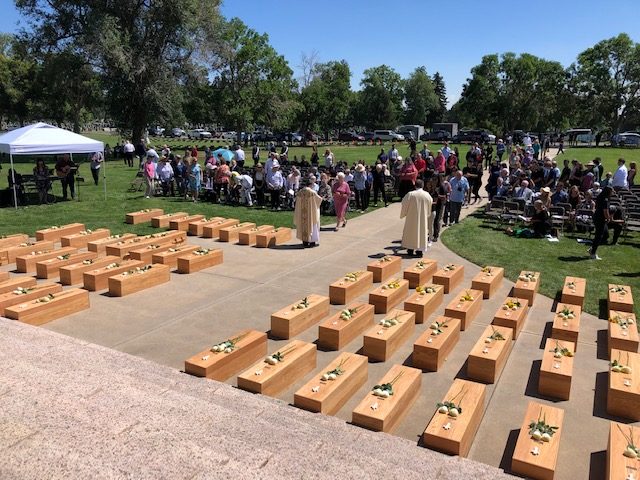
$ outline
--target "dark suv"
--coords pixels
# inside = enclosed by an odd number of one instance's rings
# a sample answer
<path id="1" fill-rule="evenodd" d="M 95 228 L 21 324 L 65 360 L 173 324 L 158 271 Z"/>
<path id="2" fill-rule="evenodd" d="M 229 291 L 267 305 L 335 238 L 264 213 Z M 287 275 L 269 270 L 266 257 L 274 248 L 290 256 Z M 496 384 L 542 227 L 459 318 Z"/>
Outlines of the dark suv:
<path id="1" fill-rule="evenodd" d="M 489 133 L 484 130 L 478 129 L 470 129 L 468 130 L 460 130 L 458 134 L 453 137 L 453 143 L 488 143 L 490 140 Z"/>

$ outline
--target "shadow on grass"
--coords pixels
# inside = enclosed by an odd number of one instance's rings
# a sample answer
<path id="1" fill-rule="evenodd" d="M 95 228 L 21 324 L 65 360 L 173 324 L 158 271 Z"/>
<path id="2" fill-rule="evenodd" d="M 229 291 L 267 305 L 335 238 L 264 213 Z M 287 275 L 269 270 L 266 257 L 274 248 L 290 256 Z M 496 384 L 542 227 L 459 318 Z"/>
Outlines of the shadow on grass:
<path id="1" fill-rule="evenodd" d="M 609 360 L 608 347 L 608 330 L 603 329 L 597 331 L 597 341 L 596 339 L 597 347 L 597 359 L 604 360 Z"/>
<path id="2" fill-rule="evenodd" d="M 632 278 L 639 278 L 640 276 L 640 272 L 622 272 L 618 273 L 615 273 L 614 275 L 615 277 Z"/>
<path id="3" fill-rule="evenodd" d="M 559 255 L 558 260 L 565 262 L 576 262 L 590 260 L 590 259 L 585 253 L 585 256 L 560 256 Z"/>
<path id="4" fill-rule="evenodd" d="M 606 468 L 607 454 L 606 450 L 602 450 L 604 451 L 593 452 L 590 454 L 589 471 L 589 480 L 597 480 L 602 479 L 606 477 Z"/>
<path id="5" fill-rule="evenodd" d="M 499 467 L 504 470 L 505 473 L 513 473 L 511 469 L 512 464 L 512 460 L 515 450 L 516 443 L 520 432 L 519 428 L 510 431 L 508 437 L 504 452 L 502 457 L 500 461 Z"/>

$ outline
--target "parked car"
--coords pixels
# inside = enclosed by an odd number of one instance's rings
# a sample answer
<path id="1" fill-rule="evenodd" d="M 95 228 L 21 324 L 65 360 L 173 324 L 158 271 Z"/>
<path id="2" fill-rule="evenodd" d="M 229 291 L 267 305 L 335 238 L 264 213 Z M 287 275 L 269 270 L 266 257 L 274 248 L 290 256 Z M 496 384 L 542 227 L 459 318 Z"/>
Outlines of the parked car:
<path id="1" fill-rule="evenodd" d="M 640 146 L 640 134 L 633 132 L 626 132 L 616 135 L 612 139 L 612 146 Z"/>
<path id="2" fill-rule="evenodd" d="M 374 132 L 364 132 L 362 135 L 365 141 L 372 141 L 374 138 Z"/>
<path id="3" fill-rule="evenodd" d="M 171 130 L 171 136 L 173 137 L 177 137 L 177 138 L 186 136 L 186 134 L 185 130 L 176 127 Z"/>
<path id="4" fill-rule="evenodd" d="M 148 131 L 149 135 L 154 136 L 162 136 L 164 133 L 165 129 L 161 127 L 157 126 L 156 127 L 152 127 L 148 129 Z"/>
<path id="5" fill-rule="evenodd" d="M 399 134 L 392 130 L 374 130 L 374 142 L 379 140 L 384 141 L 404 141 L 405 139 L 404 135 Z"/>
<path id="6" fill-rule="evenodd" d="M 225 132 L 220 132 L 219 137 L 220 138 L 226 140 L 235 140 L 237 137 L 237 132 L 233 131 L 223 131 Z"/>
<path id="7" fill-rule="evenodd" d="M 490 143 L 490 133 L 484 130 L 478 129 L 464 129 L 459 131 L 457 135 L 453 137 L 453 142 L 456 143 Z M 494 141 L 496 136 L 493 136 Z"/>
<path id="8" fill-rule="evenodd" d="M 291 142 L 302 142 L 303 138 L 303 136 L 298 132 L 293 132 L 289 134 L 290 143 Z"/>
<path id="9" fill-rule="evenodd" d="M 350 142 L 354 141 L 361 142 L 365 141 L 365 137 L 354 132 L 343 132 L 338 135 L 338 140 L 341 141 L 346 141 Z"/>
<path id="10" fill-rule="evenodd" d="M 197 128 L 187 132 L 187 137 L 190 139 L 198 139 L 211 138 L 212 136 L 211 132 L 205 130 L 201 128 Z"/>
<path id="11" fill-rule="evenodd" d="M 446 141 L 450 140 L 449 132 L 441 130 L 434 131 L 428 132 L 420 136 L 420 141 Z"/>

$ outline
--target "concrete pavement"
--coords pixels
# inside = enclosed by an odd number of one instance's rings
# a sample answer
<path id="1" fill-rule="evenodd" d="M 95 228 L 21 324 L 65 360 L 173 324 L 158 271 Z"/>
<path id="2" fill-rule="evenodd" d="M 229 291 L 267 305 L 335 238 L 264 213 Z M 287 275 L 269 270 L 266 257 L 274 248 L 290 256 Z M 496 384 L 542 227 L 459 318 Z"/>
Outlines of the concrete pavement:
<path id="1" fill-rule="evenodd" d="M 12 406 L 16 397 L 32 407 L 27 415 L 11 408 L 2 423 L 9 422 L 9 441 L 0 442 L 0 448 L 7 448 L 10 468 L 20 478 L 35 478 L 25 463 L 28 452 L 32 463 L 42 448 L 51 453 L 32 464 L 44 468 L 46 462 L 63 462 L 44 438 L 49 428 L 71 425 L 102 449 L 100 455 L 78 448 L 75 440 L 65 438 L 61 445 L 70 452 L 65 467 L 78 474 L 111 464 L 123 453 L 121 442 L 135 446 L 136 454 L 126 470 L 104 470 L 115 478 L 132 470 L 137 479 L 155 472 L 159 478 L 207 478 L 221 472 L 269 477 L 283 471 L 285 477 L 300 477 L 301 468 L 342 477 L 373 476 L 372 464 L 386 472 L 403 464 L 410 479 L 418 471 L 422 478 L 499 478 L 496 470 L 481 464 L 508 469 L 517 429 L 531 398 L 565 409 L 565 422 L 556 479 L 601 478 L 608 431 L 605 391 L 607 363 L 601 351 L 606 352 L 606 322 L 583 314 L 570 401 L 560 402 L 538 398 L 537 380 L 543 335 L 548 335 L 553 301 L 539 295 L 498 383 L 487 387 L 485 414 L 469 456 L 483 464 L 453 460 L 415 445 L 453 379 L 464 376 L 467 355 L 513 285 L 506 280 L 494 298 L 484 301 L 480 315 L 462 337 L 440 372 L 424 373 L 420 397 L 393 435 L 405 440 L 390 444 L 395 437 L 372 433 L 347 425 L 353 409 L 371 387 L 394 363 L 410 363 L 413 342 L 429 325 L 418 325 L 413 335 L 388 362 L 369 363 L 369 380 L 332 419 L 285 406 L 311 373 L 278 396 L 279 401 L 251 395 L 214 382 L 176 374 L 186 358 L 246 327 L 268 331 L 270 313 L 311 293 L 327 294 L 329 284 L 349 271 L 364 269 L 372 257 L 397 251 L 402 229 L 398 203 L 350 221 L 344 230 L 322 232 L 319 248 L 303 250 L 294 245 L 265 250 L 190 237 L 189 242 L 224 249 L 224 265 L 191 275 L 172 274 L 172 282 L 122 299 L 91 293 L 91 309 L 48 324 L 42 329 L 3 324 L 0 350 L 3 364 L 10 367 L 4 393 L 0 390 L 0 408 Z M 461 263 L 466 267 L 463 285 L 447 296 L 435 315 L 442 314 L 448 301 L 468 286 L 479 269 L 438 243 L 425 255 L 441 263 Z M 243 433 L 234 436 L 225 428 L 212 442 L 200 422 L 211 427 L 229 424 Z M 339 353 L 319 352 L 315 375 Z M 293 456 L 281 454 L 263 443 L 285 441 Z M 103 398 L 103 402 L 91 400 L 84 411 L 71 413 L 78 398 Z M 295 337 L 310 342 L 317 340 L 317 326 Z M 358 338 L 343 350 L 356 353 L 363 345 Z M 187 444 L 193 451 L 189 464 L 180 454 Z M 342 435 L 345 439 L 333 459 L 332 446 Z M 269 352 L 287 342 L 269 340 Z M 249 431 L 244 431 L 257 420 L 250 412 L 265 420 Z M 36 394 L 43 396 L 39 407 L 30 403 Z M 76 339 L 46 334 L 47 329 Z M 121 355 L 119 351 L 156 363 Z M 170 460 L 159 461 L 161 451 Z M 31 440 L 14 442 L 16 436 Z M 97 403 L 105 406 L 93 413 Z M 403 268 L 414 260 L 404 259 Z M 268 470 L 257 468 L 264 462 Z M 235 376 L 227 384 L 235 385 Z"/>

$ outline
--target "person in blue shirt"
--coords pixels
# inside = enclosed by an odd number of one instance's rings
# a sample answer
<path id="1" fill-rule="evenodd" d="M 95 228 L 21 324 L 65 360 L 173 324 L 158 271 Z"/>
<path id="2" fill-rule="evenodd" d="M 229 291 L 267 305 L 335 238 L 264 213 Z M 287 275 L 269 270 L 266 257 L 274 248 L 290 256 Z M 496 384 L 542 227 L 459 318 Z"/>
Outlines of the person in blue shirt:
<path id="1" fill-rule="evenodd" d="M 451 223 L 459 223 L 459 217 L 463 202 L 470 187 L 467 179 L 463 175 L 461 170 L 457 170 L 454 175 L 454 176 L 450 181 L 451 190 L 450 197 L 450 215 Z"/>

